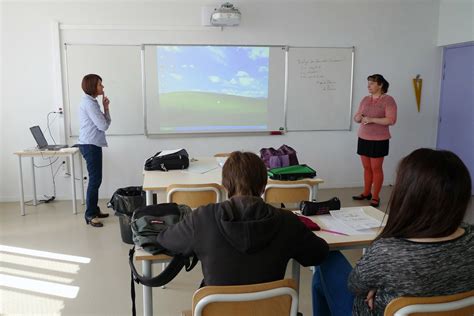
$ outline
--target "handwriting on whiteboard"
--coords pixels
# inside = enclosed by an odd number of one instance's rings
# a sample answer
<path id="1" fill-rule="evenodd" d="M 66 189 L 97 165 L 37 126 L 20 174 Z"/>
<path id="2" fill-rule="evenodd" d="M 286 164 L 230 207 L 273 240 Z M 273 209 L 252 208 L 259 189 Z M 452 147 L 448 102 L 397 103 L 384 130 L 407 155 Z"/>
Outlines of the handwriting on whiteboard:
<path id="1" fill-rule="evenodd" d="M 336 58 L 321 58 L 312 59 L 302 58 L 296 60 L 299 68 L 299 74 L 301 79 L 310 80 L 314 82 L 316 86 L 320 88 L 322 92 L 323 91 L 337 91 L 337 82 L 333 79 L 327 77 L 331 74 L 328 74 L 326 72 L 329 67 L 327 67 L 328 64 L 339 63 L 344 61 L 344 59 Z"/>

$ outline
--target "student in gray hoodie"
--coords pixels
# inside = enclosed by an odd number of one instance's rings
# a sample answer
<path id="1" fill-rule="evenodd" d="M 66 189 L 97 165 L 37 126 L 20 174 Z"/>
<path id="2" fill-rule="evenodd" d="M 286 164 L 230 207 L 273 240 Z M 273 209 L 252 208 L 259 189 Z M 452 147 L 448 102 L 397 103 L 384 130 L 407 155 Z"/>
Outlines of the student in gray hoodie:
<path id="1" fill-rule="evenodd" d="M 158 241 L 161 245 L 174 253 L 186 255 L 195 254 L 201 262 L 204 279 L 202 285 L 238 285 L 268 282 L 283 279 L 288 261 L 294 259 L 304 266 L 312 266 L 320 264 L 328 254 L 328 245 L 324 240 L 318 237 L 303 224 L 292 212 L 276 208 L 264 202 L 261 197 L 267 182 L 267 170 L 261 159 L 255 154 L 248 152 L 233 152 L 224 164 L 222 172 L 222 182 L 228 193 L 229 200 L 200 207 L 182 221 L 170 227 L 158 235 Z"/>

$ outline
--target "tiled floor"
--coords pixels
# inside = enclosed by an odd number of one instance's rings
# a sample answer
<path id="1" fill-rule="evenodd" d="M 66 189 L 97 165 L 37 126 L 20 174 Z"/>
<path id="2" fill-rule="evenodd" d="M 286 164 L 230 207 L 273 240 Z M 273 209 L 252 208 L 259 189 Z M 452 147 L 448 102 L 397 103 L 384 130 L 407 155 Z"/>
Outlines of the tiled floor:
<path id="1" fill-rule="evenodd" d="M 72 214 L 70 201 L 57 201 L 33 207 L 27 207 L 26 216 L 19 216 L 19 203 L 0 203 L 0 315 L 131 315 L 130 288 L 130 274 L 127 257 L 130 246 L 121 242 L 118 217 L 113 216 L 106 218 L 104 228 L 94 228 L 85 224 L 82 211 L 76 215 Z M 166 289 L 154 288 L 154 315 L 180 315 L 181 311 L 190 308 L 192 295 L 201 281 L 201 271 L 198 265 L 194 270 L 188 273 L 182 272 Z M 305 315 L 311 315 L 311 270 L 302 267 L 301 272 L 300 299 L 300 310 Z M 343 206 L 364 205 L 351 200 L 351 196 L 360 193 L 360 188 L 319 190 L 319 199 L 323 200 L 336 196 L 340 198 Z M 381 195 L 382 201 L 381 209 L 385 210 L 391 188 L 385 187 Z M 141 286 L 137 286 L 137 313 L 142 315 L 142 295 Z M 354 263 L 361 255 L 361 250 L 345 251 L 346 256 Z M 47 253 L 22 253 L 25 249 L 45 252 Z M 102 210 L 106 210 L 104 199 L 101 203 Z M 471 207 L 470 222 L 474 218 Z M 160 266 L 156 265 L 155 270 L 159 272 Z M 69 255 L 74 257 L 56 257 Z"/>

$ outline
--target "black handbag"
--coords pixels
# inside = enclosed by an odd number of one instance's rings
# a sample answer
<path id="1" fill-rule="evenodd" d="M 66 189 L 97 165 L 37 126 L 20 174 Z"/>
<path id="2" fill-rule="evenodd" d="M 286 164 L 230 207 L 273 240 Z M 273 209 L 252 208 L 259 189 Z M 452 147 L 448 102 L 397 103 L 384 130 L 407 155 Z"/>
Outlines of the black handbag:
<path id="1" fill-rule="evenodd" d="M 179 151 L 165 155 L 160 155 L 161 151 L 156 153 L 155 155 L 151 157 L 146 160 L 144 168 L 148 171 L 153 170 L 159 170 L 163 171 L 174 170 L 185 169 L 189 167 L 189 155 L 185 149 L 178 150 Z"/>
<path id="2" fill-rule="evenodd" d="M 303 215 L 308 216 L 329 214 L 330 209 L 331 210 L 339 210 L 341 207 L 341 203 L 338 197 L 334 197 L 331 199 L 326 201 L 316 202 L 306 201 L 302 201 L 300 204 L 300 209 Z"/>

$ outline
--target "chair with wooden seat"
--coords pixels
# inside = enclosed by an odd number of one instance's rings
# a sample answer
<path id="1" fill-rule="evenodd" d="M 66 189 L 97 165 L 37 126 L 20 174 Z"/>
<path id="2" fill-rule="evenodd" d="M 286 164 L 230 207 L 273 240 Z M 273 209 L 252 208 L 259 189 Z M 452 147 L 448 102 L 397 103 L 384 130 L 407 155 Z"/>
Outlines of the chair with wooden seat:
<path id="1" fill-rule="evenodd" d="M 313 183 L 309 180 L 285 181 L 269 180 L 266 186 L 265 191 L 263 194 L 263 198 L 267 203 L 274 204 L 281 204 L 294 203 L 298 204 L 302 201 L 311 201 L 313 197 Z"/>
<path id="2" fill-rule="evenodd" d="M 410 315 L 423 316 L 470 316 L 474 315 L 474 290 L 467 292 L 452 295 L 428 297 L 402 297 L 392 300 L 387 306 L 384 312 L 384 316 L 406 316 Z"/>
<path id="3" fill-rule="evenodd" d="M 215 183 L 207 183 L 205 184 L 175 184 L 168 186 L 167 191 L 167 202 L 170 203 L 172 202 L 180 204 L 185 204 L 194 209 L 200 206 L 205 205 L 212 203 L 217 203 L 221 201 L 221 186 Z"/>
<path id="4" fill-rule="evenodd" d="M 255 315 L 264 316 L 296 316 L 298 307 L 298 296 L 294 279 L 285 279 L 272 282 L 248 285 L 228 286 L 206 286 L 196 291 L 193 296 L 193 312 L 187 311 L 182 313 L 183 316 L 219 316 L 223 315 L 230 316 Z"/>

